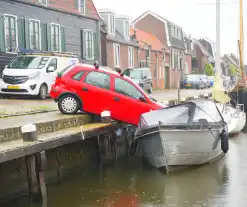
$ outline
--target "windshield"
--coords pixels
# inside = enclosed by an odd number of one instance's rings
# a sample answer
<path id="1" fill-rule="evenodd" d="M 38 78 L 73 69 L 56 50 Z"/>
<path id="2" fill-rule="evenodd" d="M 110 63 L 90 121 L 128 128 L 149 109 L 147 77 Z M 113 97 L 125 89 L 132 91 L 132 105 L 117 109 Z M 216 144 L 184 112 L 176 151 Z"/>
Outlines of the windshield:
<path id="1" fill-rule="evenodd" d="M 13 59 L 13 60 L 7 67 L 7 68 L 12 69 L 42 69 L 46 64 L 49 59 L 49 57 L 35 56 L 18 56 Z"/>
<path id="2" fill-rule="evenodd" d="M 197 80 L 198 77 L 196 76 L 187 76 L 186 79 L 187 80 L 191 81 L 196 80 Z"/>
<path id="3" fill-rule="evenodd" d="M 131 71 L 130 72 L 130 78 L 135 79 L 141 79 L 141 71 L 139 70 L 133 70 Z"/>

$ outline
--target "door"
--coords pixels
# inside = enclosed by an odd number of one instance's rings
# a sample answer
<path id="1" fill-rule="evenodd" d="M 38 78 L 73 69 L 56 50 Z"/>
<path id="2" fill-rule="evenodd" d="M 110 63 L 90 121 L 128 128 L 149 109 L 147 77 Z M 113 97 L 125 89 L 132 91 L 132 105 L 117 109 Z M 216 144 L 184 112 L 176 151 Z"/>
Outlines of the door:
<path id="1" fill-rule="evenodd" d="M 169 67 L 166 66 L 164 69 L 165 73 L 164 72 L 165 76 L 164 79 L 165 77 L 165 89 L 169 89 L 170 87 L 170 80 Z"/>
<path id="2" fill-rule="evenodd" d="M 77 90 L 77 94 L 81 97 L 83 105 L 83 111 L 85 111 L 94 114 L 99 114 L 103 111 L 106 110 L 110 110 L 110 103 L 109 105 L 110 99 L 110 77 L 108 74 L 100 72 L 93 71 L 86 74 L 86 75 L 78 85 Z"/>
<path id="3" fill-rule="evenodd" d="M 47 82 L 48 88 L 48 92 L 50 92 L 51 86 L 55 81 L 56 80 L 56 76 L 57 72 L 56 73 L 57 67 L 57 58 L 52 58 L 49 63 L 46 69 L 44 77 L 46 84 Z M 50 67 L 54 67 L 54 71 L 53 72 L 49 72 L 46 70 Z"/>
<path id="4" fill-rule="evenodd" d="M 114 101 L 111 102 L 112 113 L 112 117 L 117 120 L 121 121 L 135 125 L 138 125 L 139 119 L 141 114 L 147 112 L 151 110 L 152 105 L 145 102 L 146 100 L 144 96 L 141 91 L 140 91 L 133 85 L 129 82 L 121 78 L 115 78 L 114 83 L 114 91 L 115 91 L 113 99 Z M 142 99 L 143 101 L 139 100 Z"/>

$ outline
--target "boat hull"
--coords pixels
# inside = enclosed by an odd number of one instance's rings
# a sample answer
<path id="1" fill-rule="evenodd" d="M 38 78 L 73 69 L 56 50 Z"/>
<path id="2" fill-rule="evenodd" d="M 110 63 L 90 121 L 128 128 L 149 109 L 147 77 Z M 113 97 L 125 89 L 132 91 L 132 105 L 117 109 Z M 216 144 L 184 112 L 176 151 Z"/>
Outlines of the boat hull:
<path id="1" fill-rule="evenodd" d="M 214 138 L 208 129 L 202 130 L 161 130 L 151 134 L 144 136 L 139 140 L 143 155 L 148 160 L 150 164 L 157 168 L 173 166 L 182 166 L 199 165 L 208 163 L 214 160 L 223 154 L 220 143 L 219 139 L 215 140 L 220 136 L 220 133 L 223 128 L 219 129 L 220 130 L 215 129 L 210 131 L 214 134 Z"/>

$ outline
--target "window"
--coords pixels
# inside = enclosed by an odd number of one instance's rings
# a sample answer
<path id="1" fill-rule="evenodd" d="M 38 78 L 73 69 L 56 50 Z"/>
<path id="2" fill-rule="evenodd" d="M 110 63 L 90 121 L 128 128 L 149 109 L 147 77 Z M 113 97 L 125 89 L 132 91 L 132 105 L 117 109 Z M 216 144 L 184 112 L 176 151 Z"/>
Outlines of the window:
<path id="1" fill-rule="evenodd" d="M 30 56 L 24 55 L 26 56 L 16 56 L 7 67 L 9 68 L 16 69 L 42 69 L 46 64 L 49 59 L 49 57 L 35 56 Z"/>
<path id="2" fill-rule="evenodd" d="M 172 69 L 175 69 L 175 50 L 173 48 L 171 52 L 173 53 L 171 53 L 172 55 L 172 59 L 171 57 L 172 61 L 172 65 L 171 63 L 172 66 Z"/>
<path id="3" fill-rule="evenodd" d="M 116 67 L 120 67 L 120 46 L 121 45 L 117 44 L 114 43 L 113 45 L 114 49 L 113 47 L 114 51 L 114 66 Z"/>
<path id="4" fill-rule="evenodd" d="M 130 29 L 129 26 L 130 28 L 129 23 L 129 22 L 130 21 L 126 20 L 124 22 L 124 36 L 125 38 L 129 38 L 130 34 L 130 30 L 129 32 Z"/>
<path id="5" fill-rule="evenodd" d="M 166 57 L 165 48 L 163 51 L 163 61 L 165 62 L 166 61 Z"/>
<path id="6" fill-rule="evenodd" d="M 134 66 L 134 48 L 132 47 L 128 47 L 128 66 L 129 68 L 133 68 Z"/>
<path id="7" fill-rule="evenodd" d="M 53 66 L 56 71 L 57 68 L 57 59 L 55 58 L 53 58 L 50 62 L 48 67 Z"/>
<path id="8" fill-rule="evenodd" d="M 108 90 L 110 90 L 110 76 L 104 73 L 98 72 L 90 72 L 87 76 L 85 80 L 85 83 L 87 83 L 94 86 Z"/>
<path id="9" fill-rule="evenodd" d="M 94 50 L 93 37 L 94 37 L 93 33 L 94 35 L 93 31 L 89 30 L 85 30 L 85 45 L 86 49 L 85 47 L 86 52 L 85 53 L 86 59 L 94 59 Z"/>
<path id="10" fill-rule="evenodd" d="M 34 50 L 38 50 L 42 49 L 39 47 L 41 46 L 40 41 L 40 21 L 38 20 L 34 20 L 30 19 L 29 23 L 30 39 L 30 49 Z"/>
<path id="11" fill-rule="evenodd" d="M 40 4 L 47 6 L 48 4 L 48 0 L 39 0 Z"/>
<path id="12" fill-rule="evenodd" d="M 6 48 L 6 52 L 16 52 L 17 50 L 18 41 L 17 32 L 17 16 L 5 15 L 4 20 L 5 36 Z"/>
<path id="13" fill-rule="evenodd" d="M 81 14 L 85 14 L 85 7 L 86 9 L 85 4 L 86 0 L 78 0 L 78 10 L 79 10 Z"/>
<path id="14" fill-rule="evenodd" d="M 109 27 L 109 33 L 115 35 L 115 16 L 113 14 L 109 14 L 109 24 L 108 29 Z"/>
<path id="15" fill-rule="evenodd" d="M 118 78 L 116 78 L 115 81 L 115 92 L 117 93 L 121 93 L 119 94 L 125 95 L 134 99 L 135 99 L 139 100 L 141 97 L 144 98 L 141 92 L 134 86 L 130 83 L 122 79 Z"/>
<path id="16" fill-rule="evenodd" d="M 174 26 L 171 26 L 171 34 L 173 38 L 175 35 L 175 30 Z"/>
<path id="17" fill-rule="evenodd" d="M 60 25 L 56 24 L 51 24 L 51 50 L 54 51 L 59 51 L 61 50 L 60 35 Z"/>
<path id="18" fill-rule="evenodd" d="M 78 72 L 72 76 L 72 79 L 78 81 L 80 81 L 82 77 L 85 73 L 85 71 L 80 71 Z"/>
<path id="19" fill-rule="evenodd" d="M 143 68 L 150 68 L 150 61 L 146 60 L 148 61 L 144 60 L 140 60 L 140 67 Z"/>
<path id="20" fill-rule="evenodd" d="M 175 30 L 174 37 L 177 37 L 177 29 L 178 28 L 174 27 L 174 32 Z"/>

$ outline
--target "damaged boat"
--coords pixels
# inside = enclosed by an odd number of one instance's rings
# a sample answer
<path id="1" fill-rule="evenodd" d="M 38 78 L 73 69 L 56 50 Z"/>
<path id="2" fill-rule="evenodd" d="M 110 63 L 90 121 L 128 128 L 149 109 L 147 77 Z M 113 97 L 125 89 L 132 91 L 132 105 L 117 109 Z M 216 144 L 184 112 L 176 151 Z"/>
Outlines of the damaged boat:
<path id="1" fill-rule="evenodd" d="M 156 168 L 166 167 L 168 169 L 169 166 L 182 166 L 199 165 L 211 162 L 225 153 L 227 153 L 229 147 L 228 138 L 228 134 L 226 124 L 219 110 L 214 102 L 210 100 L 195 100 L 186 103 L 148 112 L 141 115 L 139 124 L 136 131 L 135 137 L 135 141 L 140 145 L 143 155 L 148 161 L 152 165 Z"/>

